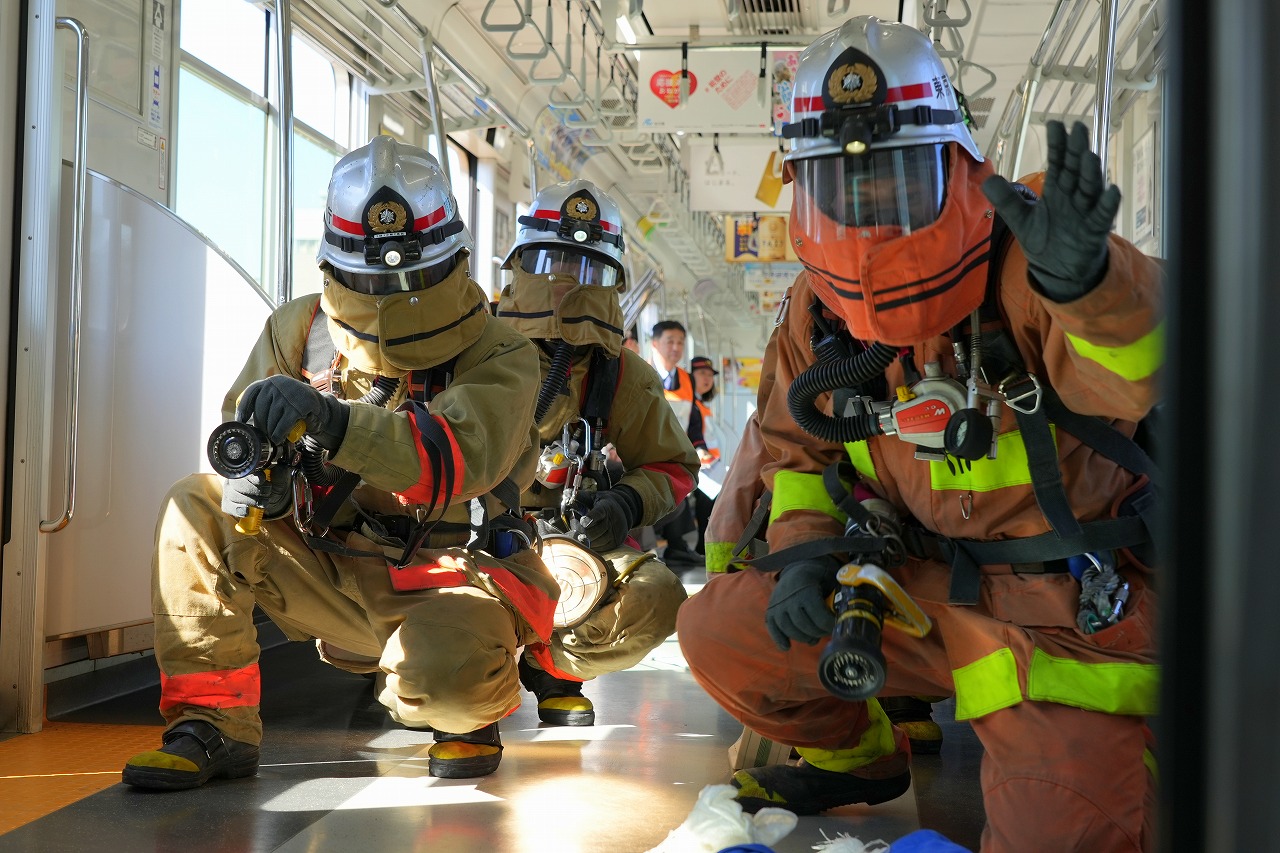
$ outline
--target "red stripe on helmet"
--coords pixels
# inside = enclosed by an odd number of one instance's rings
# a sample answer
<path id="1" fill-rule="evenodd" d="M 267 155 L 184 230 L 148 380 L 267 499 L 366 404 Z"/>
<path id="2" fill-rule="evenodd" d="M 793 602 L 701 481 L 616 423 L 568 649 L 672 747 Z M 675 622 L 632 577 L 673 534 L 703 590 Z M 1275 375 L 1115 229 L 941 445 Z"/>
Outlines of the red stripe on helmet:
<path id="1" fill-rule="evenodd" d="M 888 89 L 886 95 L 886 102 L 893 102 L 922 99 L 932 97 L 934 89 L 930 83 L 918 83 Z M 793 113 L 821 112 L 825 109 L 823 98 L 819 96 L 793 98 Z"/>
<path id="2" fill-rule="evenodd" d="M 358 223 L 346 220 L 334 214 L 330 213 L 330 223 L 335 229 L 343 231 L 347 233 L 360 236 L 364 236 L 364 228 Z"/>
<path id="3" fill-rule="evenodd" d="M 536 218 L 554 220 L 558 220 L 561 218 L 561 214 L 559 210 L 547 209 L 539 209 L 534 211 L 532 215 Z"/>
<path id="4" fill-rule="evenodd" d="M 414 231 L 422 231 L 438 223 L 445 218 L 446 212 L 445 207 L 441 207 L 427 215 L 419 218 L 414 221 Z"/>
<path id="5" fill-rule="evenodd" d="M 890 88 L 887 93 L 886 101 L 891 102 L 922 99 L 932 97 L 934 90 L 930 83 L 918 83 L 904 86 Z"/>
<path id="6" fill-rule="evenodd" d="M 613 223 L 602 219 L 601 224 L 603 230 L 610 233 L 619 233 L 621 229 L 619 225 Z"/>

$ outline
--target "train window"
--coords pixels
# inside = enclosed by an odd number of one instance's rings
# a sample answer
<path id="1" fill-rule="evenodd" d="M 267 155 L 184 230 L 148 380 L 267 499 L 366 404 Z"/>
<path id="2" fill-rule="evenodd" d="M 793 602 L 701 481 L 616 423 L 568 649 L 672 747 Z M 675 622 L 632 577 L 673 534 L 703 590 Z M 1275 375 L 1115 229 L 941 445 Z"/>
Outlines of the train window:
<path id="1" fill-rule="evenodd" d="M 199 60 L 257 95 L 265 97 L 267 93 L 269 21 L 268 13 L 242 0 L 203 0 L 197 3 L 182 3 L 181 8 L 180 46 L 184 53 Z"/>
<path id="2" fill-rule="evenodd" d="M 266 219 L 267 117 L 263 104 L 243 90 L 232 92 L 225 85 L 218 85 L 187 62 L 179 70 L 179 103 L 176 136 L 176 162 L 174 210 L 244 268 L 258 282 L 264 281 L 263 249 Z"/>
<path id="3" fill-rule="evenodd" d="M 327 200 L 327 189 L 332 170 L 341 155 L 325 141 L 314 139 L 300 131 L 295 131 L 293 162 L 294 168 L 294 205 L 292 270 L 293 276 L 291 297 L 320 292 L 324 282 L 316 260 L 323 234 L 323 218 Z"/>
<path id="4" fill-rule="evenodd" d="M 305 39 L 295 35 L 292 45 L 293 107 L 295 121 L 303 123 L 323 137 L 347 146 L 350 109 L 350 87 L 347 73 L 337 68 L 331 60 L 323 55 Z"/>
<path id="5" fill-rule="evenodd" d="M 179 76 L 174 209 L 240 264 L 271 295 L 280 299 L 319 291 L 322 281 L 315 259 L 321 237 L 326 191 L 333 165 L 347 149 L 358 116 L 363 118 L 363 93 L 353 86 L 350 75 L 308 40 L 295 34 L 291 42 L 294 121 L 293 170 L 293 238 L 290 293 L 274 293 L 277 259 L 279 197 L 276 179 L 279 123 L 276 119 L 278 85 L 271 30 L 275 18 L 242 0 L 206 0 L 181 6 L 182 51 Z"/>

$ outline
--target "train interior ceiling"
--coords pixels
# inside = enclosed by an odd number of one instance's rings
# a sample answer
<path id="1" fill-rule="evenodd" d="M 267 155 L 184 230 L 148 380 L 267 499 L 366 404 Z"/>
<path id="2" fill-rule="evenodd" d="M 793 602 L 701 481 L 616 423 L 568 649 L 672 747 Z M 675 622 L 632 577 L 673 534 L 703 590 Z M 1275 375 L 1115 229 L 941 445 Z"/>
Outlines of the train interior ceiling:
<path id="1" fill-rule="evenodd" d="M 329 173 L 339 157 L 381 132 L 440 154 L 476 243 L 470 272 L 493 300 L 505 281 L 501 264 L 535 188 L 580 175 L 618 200 L 625 224 L 629 288 L 621 295 L 626 326 L 638 328 L 643 352 L 653 322 L 676 318 L 689 330 L 688 355 L 708 355 L 720 369 L 721 393 L 713 403 L 718 440 L 728 461 L 754 404 L 761 357 L 784 291 L 800 270 L 786 234 L 792 187 L 782 179 L 783 124 L 798 51 L 854 14 L 913 24 L 931 36 L 969 110 L 977 147 L 1010 180 L 1043 169 L 1045 121 L 1085 122 L 1124 197 L 1115 230 L 1150 255 L 1164 257 L 1167 12 L 1163 0 L 464 0 L 186 0 L 20 0 L 0 8 L 0 194 L 12 198 L 20 227 L 0 237 L 0 261 L 17 272 L 5 312 L 5 537 L 0 579 L 0 797 L 0 849 L 345 850 L 371 843 L 437 850 L 650 850 L 689 815 L 703 786 L 728 781 L 730 748 L 743 732 L 690 678 L 673 637 L 635 669 L 605 677 L 593 688 L 600 723 L 584 733 L 540 725 L 528 702 L 503 725 L 508 755 L 499 774 L 466 786 L 426 776 L 426 739 L 391 722 L 363 679 L 321 665 L 310 646 L 287 643 L 261 622 L 266 738 L 259 778 L 166 797 L 141 796 L 118 783 L 124 758 L 159 742 L 158 679 L 152 657 L 150 570 L 156 508 L 169 485 L 193 470 L 209 471 L 204 440 L 220 420 L 222 399 L 273 306 L 322 286 L 316 263 Z M 841 835 L 890 841 L 923 826 L 976 850 L 983 823 L 976 738 L 945 701 L 933 709 L 945 732 L 942 755 L 917 757 L 912 795 L 879 807 L 852 807 L 802 821 L 775 849 L 802 851 Z M 683 576 L 691 594 L 702 585 L 701 570 Z"/>

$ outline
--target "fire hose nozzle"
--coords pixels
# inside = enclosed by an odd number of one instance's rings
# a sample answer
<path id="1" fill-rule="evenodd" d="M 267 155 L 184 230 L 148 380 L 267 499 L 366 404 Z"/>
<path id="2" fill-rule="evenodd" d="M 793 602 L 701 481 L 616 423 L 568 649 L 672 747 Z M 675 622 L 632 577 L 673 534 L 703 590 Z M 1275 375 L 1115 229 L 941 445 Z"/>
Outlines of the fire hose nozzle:
<path id="1" fill-rule="evenodd" d="M 818 668 L 819 680 L 828 691 L 840 698 L 852 701 L 866 700 L 877 694 L 884 685 L 887 669 L 881 648 L 882 631 L 886 623 L 913 636 L 922 637 L 932 628 L 931 620 L 892 576 L 874 564 L 848 563 L 836 575 L 840 586 L 831 600 L 837 616 L 831 639 L 820 657 Z"/>

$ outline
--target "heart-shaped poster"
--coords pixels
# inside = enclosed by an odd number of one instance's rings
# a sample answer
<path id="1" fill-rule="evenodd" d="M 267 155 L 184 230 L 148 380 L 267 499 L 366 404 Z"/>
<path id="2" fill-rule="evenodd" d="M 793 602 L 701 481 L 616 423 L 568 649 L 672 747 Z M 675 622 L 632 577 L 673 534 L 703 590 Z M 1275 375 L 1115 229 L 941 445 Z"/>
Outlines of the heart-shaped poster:
<path id="1" fill-rule="evenodd" d="M 650 81 L 651 91 L 671 108 L 676 108 L 680 105 L 679 85 L 681 72 L 662 70 L 652 74 Z M 697 82 L 696 77 L 692 72 L 688 72 L 689 88 L 690 95 L 696 90 Z"/>

